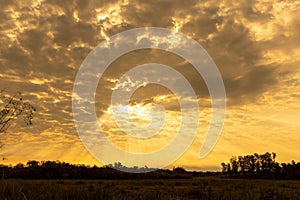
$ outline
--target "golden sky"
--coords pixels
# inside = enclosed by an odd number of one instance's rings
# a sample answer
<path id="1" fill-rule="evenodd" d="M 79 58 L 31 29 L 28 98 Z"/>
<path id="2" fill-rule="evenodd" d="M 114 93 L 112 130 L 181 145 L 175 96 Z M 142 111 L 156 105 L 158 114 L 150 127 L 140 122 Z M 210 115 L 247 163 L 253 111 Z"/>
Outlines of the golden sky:
<path id="1" fill-rule="evenodd" d="M 200 169 L 209 170 L 220 169 L 220 163 L 227 160 L 233 155 L 251 154 L 255 152 L 262 153 L 268 151 L 278 153 L 278 162 L 288 162 L 292 160 L 300 160 L 300 114 L 300 1 L 290 0 L 255 0 L 251 1 L 209 0 L 205 1 L 159 0 L 155 1 L 137 0 L 129 0 L 117 1 L 113 0 L 89 1 L 71 0 L 67 1 L 55 0 L 14 0 L 8 1 L 0 0 L 0 90 L 4 89 L 12 94 L 22 92 L 23 98 L 38 108 L 32 127 L 24 126 L 21 120 L 0 136 L 5 145 L 0 153 L 9 159 L 4 162 L 9 163 L 27 162 L 29 160 L 59 160 L 75 163 L 100 164 L 84 147 L 75 129 L 72 111 L 72 95 L 75 76 L 81 64 L 86 57 L 99 43 L 120 32 L 141 27 L 157 27 L 168 28 L 185 34 L 197 41 L 203 46 L 218 66 L 223 78 L 227 95 L 227 114 L 221 137 L 212 152 L 203 159 L 199 159 L 199 151 L 209 124 L 211 111 L 209 107 L 210 103 L 207 89 L 202 79 L 195 76 L 192 67 L 181 58 L 172 54 L 155 50 L 145 50 L 130 53 L 121 57 L 112 64 L 106 74 L 106 79 L 100 81 L 96 99 L 97 115 L 100 123 L 111 141 L 129 151 L 135 141 L 122 136 L 122 132 L 115 123 L 110 112 L 109 99 L 113 88 L 125 87 L 131 84 L 136 84 L 129 79 L 121 85 L 115 85 L 119 77 L 134 66 L 147 62 L 163 63 L 176 69 L 187 77 L 198 97 L 201 114 L 200 125 L 194 142 L 184 155 L 169 166 L 183 166 L 189 169 Z M 133 122 L 141 125 L 149 123 L 148 111 L 153 103 L 160 103 L 166 107 L 168 118 L 161 135 L 142 142 L 140 152 L 149 151 L 162 147 L 173 137 L 180 121 L 180 112 L 176 98 L 165 88 L 152 85 L 139 89 L 134 95 L 131 113 Z"/>

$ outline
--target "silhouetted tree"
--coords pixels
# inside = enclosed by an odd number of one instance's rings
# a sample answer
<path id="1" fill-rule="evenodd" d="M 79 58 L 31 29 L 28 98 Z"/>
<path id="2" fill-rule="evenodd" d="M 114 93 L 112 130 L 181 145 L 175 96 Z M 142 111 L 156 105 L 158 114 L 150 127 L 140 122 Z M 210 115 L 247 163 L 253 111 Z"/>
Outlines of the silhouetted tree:
<path id="1" fill-rule="evenodd" d="M 34 160 L 30 161 L 28 161 L 26 165 L 29 167 L 33 168 L 39 166 L 39 162 Z"/>
<path id="2" fill-rule="evenodd" d="M 226 167 L 225 163 L 221 163 L 223 173 L 228 172 L 226 173 L 230 175 L 232 171 L 235 175 L 235 177 L 264 178 L 271 178 L 294 179 L 300 179 L 300 163 L 292 162 L 287 164 L 283 163 L 280 164 L 276 162 L 276 153 L 272 152 L 272 153 L 267 152 L 263 154 L 254 153 L 253 155 L 248 155 L 235 157 L 235 156 L 230 159 L 230 163 Z"/>
<path id="3" fill-rule="evenodd" d="M 230 160 L 231 166 L 231 172 L 233 173 L 237 173 L 238 171 L 238 166 L 239 168 L 238 164 L 237 159 L 236 157 L 232 157 Z"/>
<path id="4" fill-rule="evenodd" d="M 259 173 L 261 168 L 260 157 L 260 155 L 256 153 L 254 153 L 255 171 Z"/>
<path id="5" fill-rule="evenodd" d="M 221 162 L 222 168 L 222 173 L 223 173 L 227 172 L 227 165 L 223 162 L 222 164 Z"/>
<path id="6" fill-rule="evenodd" d="M 0 136 L 2 136 L 11 125 L 14 120 L 20 117 L 22 117 L 25 122 L 28 126 L 32 124 L 33 114 L 36 110 L 31 104 L 23 102 L 23 100 L 21 96 L 21 92 L 13 96 L 8 95 L 3 89 L 0 93 Z M 4 179 L 4 167 L 2 167 L 2 176 Z M 0 150 L 4 145 L 0 140 Z M 4 156 L 2 160 L 6 160 Z"/>
<path id="7" fill-rule="evenodd" d="M 36 110 L 31 104 L 23 102 L 23 100 L 20 93 L 16 94 L 17 95 L 11 96 L 4 93 L 6 92 L 2 90 L 1 92 L 0 90 L 0 133 L 2 133 L 6 131 L 15 119 L 19 117 L 23 117 L 23 120 L 27 123 L 25 124 L 30 125 L 32 124 L 33 114 Z"/>
<path id="8" fill-rule="evenodd" d="M 237 164 L 239 169 L 240 169 L 240 171 L 244 173 L 245 171 L 245 164 L 244 157 L 242 156 L 238 156 L 238 160 Z"/>
<path id="9" fill-rule="evenodd" d="M 255 163 L 256 165 L 255 156 L 254 155 L 250 155 L 249 158 L 249 172 L 251 172 L 251 173 L 255 171 Z"/>
<path id="10" fill-rule="evenodd" d="M 227 166 L 227 171 L 230 175 L 232 171 L 231 168 L 230 163 L 228 163 Z"/>

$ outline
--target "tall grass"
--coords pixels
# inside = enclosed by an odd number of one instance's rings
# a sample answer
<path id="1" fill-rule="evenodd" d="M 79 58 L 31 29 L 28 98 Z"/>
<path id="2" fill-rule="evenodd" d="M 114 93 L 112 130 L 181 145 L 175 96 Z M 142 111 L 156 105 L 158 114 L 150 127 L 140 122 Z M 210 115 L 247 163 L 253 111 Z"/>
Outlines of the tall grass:
<path id="1" fill-rule="evenodd" d="M 261 180 L 246 180 L 207 178 L 196 178 L 188 180 L 93 180 L 38 180 L 0 180 L 0 200 L 41 200 L 45 199 L 54 200 L 88 200 L 117 199 L 115 200 L 130 199 L 158 199 L 208 199 L 212 200 L 227 199 L 243 199 L 247 200 L 276 199 L 287 199 L 296 200 L 300 199 L 300 181 L 283 181 Z"/>

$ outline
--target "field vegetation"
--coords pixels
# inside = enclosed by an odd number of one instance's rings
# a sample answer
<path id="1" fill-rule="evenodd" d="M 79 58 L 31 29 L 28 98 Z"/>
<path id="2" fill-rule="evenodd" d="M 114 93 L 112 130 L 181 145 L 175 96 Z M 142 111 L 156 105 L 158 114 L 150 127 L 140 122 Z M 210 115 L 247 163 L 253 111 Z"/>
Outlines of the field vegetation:
<path id="1" fill-rule="evenodd" d="M 64 200 L 89 199 L 93 200 L 110 199 L 150 199 L 208 199 L 212 200 L 216 199 L 232 199 L 259 200 L 268 199 L 273 200 L 277 199 L 296 200 L 300 199 L 300 181 L 276 180 L 260 180 L 238 179 L 228 179 L 213 177 L 200 177 L 188 179 L 152 179 L 118 180 L 0 180 L 0 199 L 24 200 L 25 199 L 51 199 Z"/>

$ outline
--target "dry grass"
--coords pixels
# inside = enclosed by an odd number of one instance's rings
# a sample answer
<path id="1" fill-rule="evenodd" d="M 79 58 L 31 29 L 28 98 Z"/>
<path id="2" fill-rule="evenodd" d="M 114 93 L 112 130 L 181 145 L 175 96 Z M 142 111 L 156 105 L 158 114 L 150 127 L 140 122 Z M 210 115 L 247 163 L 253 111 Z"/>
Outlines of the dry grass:
<path id="1" fill-rule="evenodd" d="M 93 200 L 100 199 L 159 199 L 208 199 L 212 200 L 217 199 L 243 199 L 247 200 L 274 199 L 284 199 L 300 200 L 300 181 L 286 181 L 264 180 L 241 180 L 210 178 L 195 178 L 184 180 L 0 180 L 0 199 L 15 200 L 40 200 L 44 199 L 73 200 L 80 199 L 84 200 L 89 199 Z"/>

